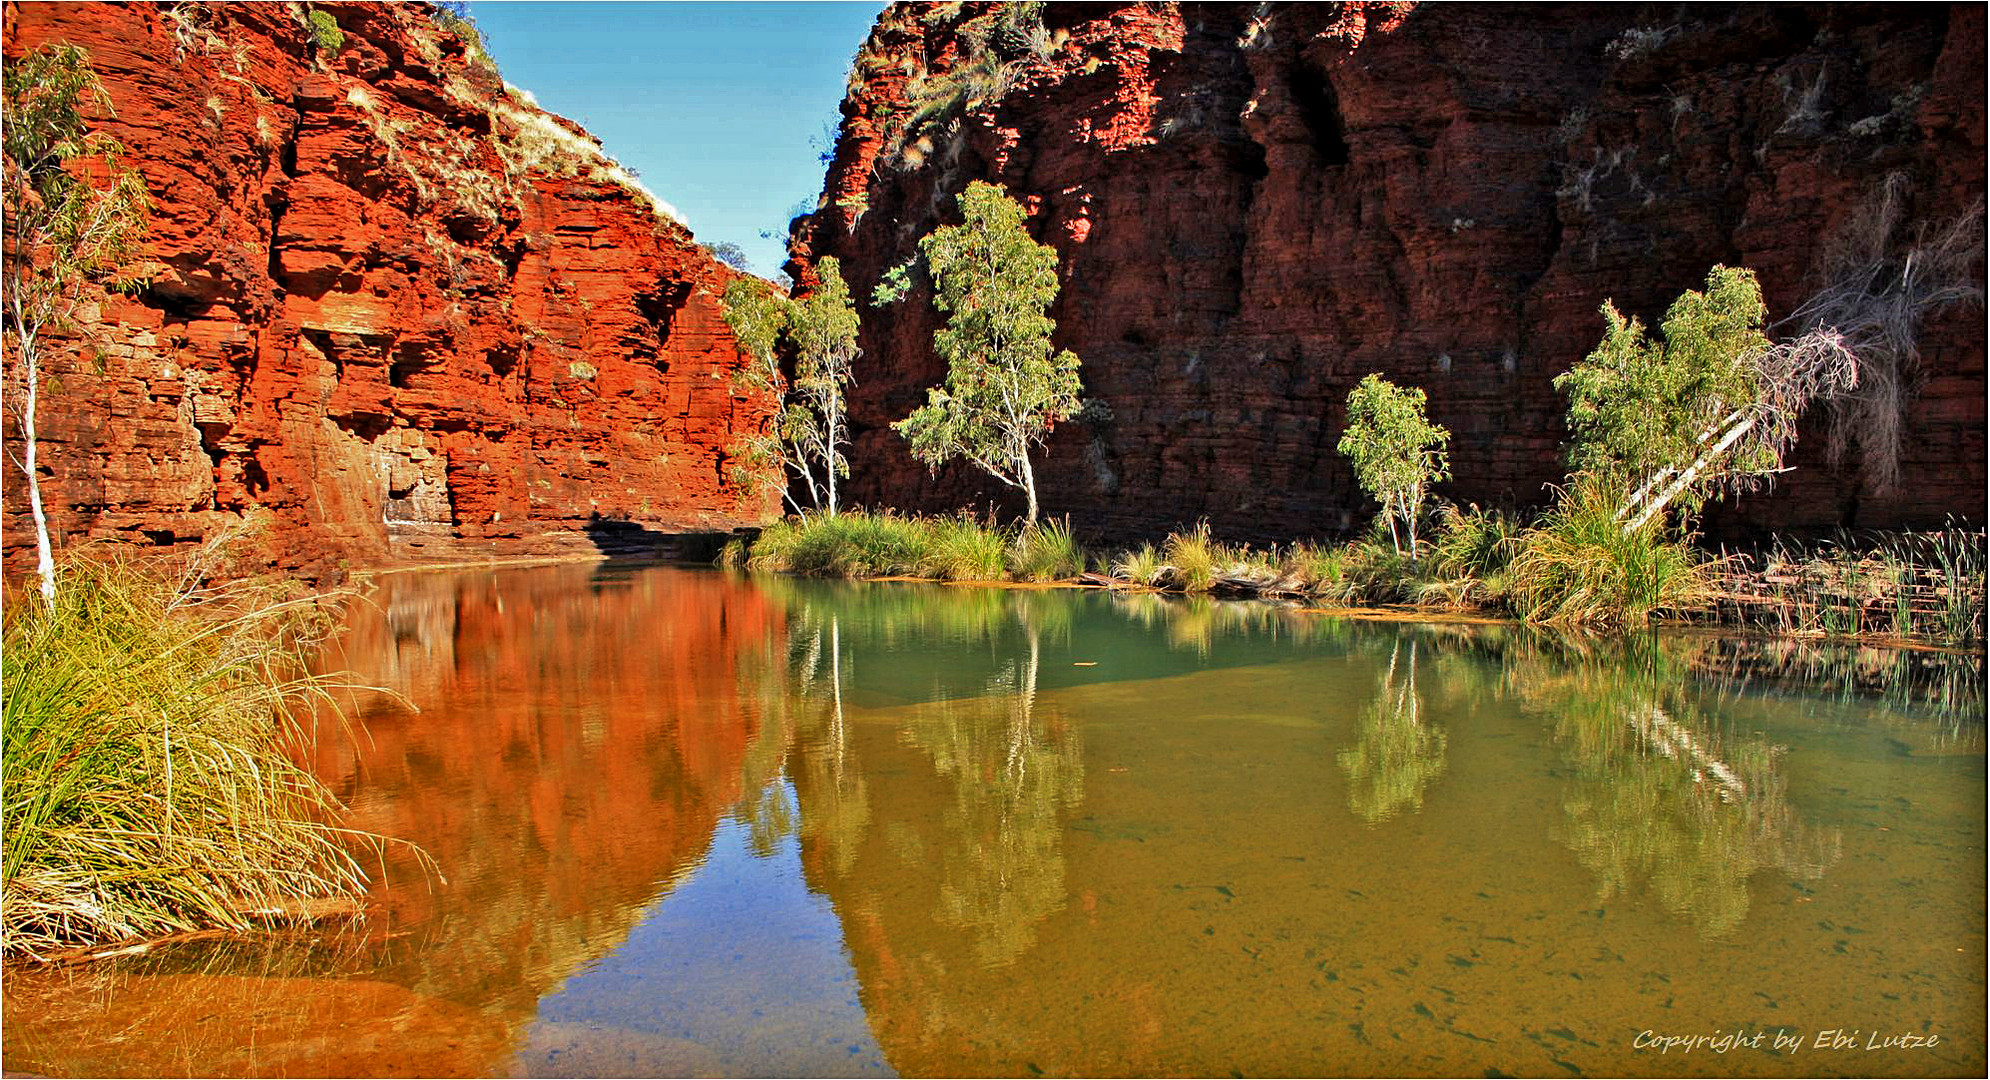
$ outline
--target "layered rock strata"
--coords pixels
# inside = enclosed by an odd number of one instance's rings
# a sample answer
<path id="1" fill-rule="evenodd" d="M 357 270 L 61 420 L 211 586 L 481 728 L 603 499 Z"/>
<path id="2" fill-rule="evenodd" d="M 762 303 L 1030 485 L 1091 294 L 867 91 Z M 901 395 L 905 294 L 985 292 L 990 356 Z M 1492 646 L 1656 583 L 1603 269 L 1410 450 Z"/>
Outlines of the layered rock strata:
<path id="1" fill-rule="evenodd" d="M 1440 491 L 1456 500 L 1532 505 L 1561 474 L 1564 402 L 1550 381 L 1596 346 L 1606 297 L 1652 324 L 1716 262 L 1758 270 L 1772 320 L 1782 320 L 1821 287 L 1826 248 L 1867 213 L 1890 179 L 1907 197 L 1896 246 L 1979 207 L 1984 189 L 1984 15 L 1980 6 L 1538 6 L 1361 4 L 1045 4 L 1039 26 L 997 5 L 910 3 L 888 9 L 858 56 L 820 209 L 794 226 L 795 274 L 806 287 L 812 260 L 834 254 L 860 296 L 956 211 L 953 197 L 975 178 L 999 182 L 1031 208 L 1036 236 L 1061 252 L 1058 344 L 1082 356 L 1087 408 L 1054 432 L 1037 473 L 1047 509 L 1104 533 L 1153 533 L 1207 514 L 1220 532 L 1253 539 L 1345 532 L 1373 513 L 1336 450 L 1347 391 L 1368 371 L 1427 389 L 1433 418 L 1451 428 L 1455 480 Z M 1960 306 L 1921 325 L 1899 451 L 1903 484 L 1877 485 L 1866 475 L 1857 427 L 1834 463 L 1823 409 L 1807 419 L 1795 457 L 1773 490 L 1714 508 L 1711 532 L 1940 525 L 1953 512 L 1981 518 L 1985 487 L 1984 337 L 1981 310 Z M 935 510 L 1016 498 L 968 470 L 928 475 L 889 428 L 945 376 L 930 344 L 938 320 L 922 288 L 895 308 L 863 313 L 864 362 L 852 398 L 851 500 Z"/>
<path id="2" fill-rule="evenodd" d="M 104 295 L 83 308 L 74 345 L 52 356 L 40 427 L 43 493 L 63 543 L 104 536 L 182 544 L 266 508 L 274 562 L 311 571 L 400 559 L 591 551 L 586 530 L 605 519 L 662 529 L 721 528 L 760 519 L 772 505 L 727 483 L 723 454 L 737 432 L 763 423 L 767 405 L 732 388 L 738 358 L 716 300 L 732 273 L 696 246 L 689 231 L 586 133 L 503 83 L 476 44 L 425 3 L 7 5 L 6 56 L 62 40 L 86 48 L 115 108 L 95 126 L 122 141 L 156 203 L 132 295 Z M 18 469 L 8 471 L 5 540 L 10 569 L 33 548 Z M 310 20 L 329 17 L 337 33 L 313 35 Z"/>

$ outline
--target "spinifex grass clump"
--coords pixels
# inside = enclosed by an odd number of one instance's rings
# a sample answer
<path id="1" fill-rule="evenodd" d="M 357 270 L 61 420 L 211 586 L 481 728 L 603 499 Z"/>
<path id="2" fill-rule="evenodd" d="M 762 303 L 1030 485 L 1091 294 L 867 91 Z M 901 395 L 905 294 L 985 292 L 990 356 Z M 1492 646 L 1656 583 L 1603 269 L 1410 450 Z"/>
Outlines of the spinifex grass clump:
<path id="1" fill-rule="evenodd" d="M 816 576 L 867 577 L 903 575 L 951 580 L 1001 581 L 1010 570 L 1024 580 L 1049 580 L 1074 576 L 1083 571 L 1085 556 L 1072 539 L 1068 526 L 1051 522 L 1032 526 L 1019 533 L 963 515 L 951 517 L 902 517 L 894 513 L 851 510 L 832 515 L 806 515 L 768 525 L 752 546 L 746 563 L 753 568 Z"/>
<path id="2" fill-rule="evenodd" d="M 921 569 L 925 574 L 944 580 L 967 581 L 1000 580 L 1010 557 L 1010 539 L 1004 530 L 981 522 L 970 516 L 962 516 L 924 520 L 930 539 Z"/>
<path id="3" fill-rule="evenodd" d="M 1214 583 L 1220 552 L 1219 548 L 1211 539 L 1208 521 L 1202 521 L 1186 533 L 1173 533 L 1167 539 L 1161 552 L 1165 565 L 1162 569 L 1163 576 L 1175 588 L 1192 593 L 1209 591 Z"/>
<path id="4" fill-rule="evenodd" d="M 1508 602 L 1518 615 L 1532 623 L 1601 626 L 1641 626 L 1657 613 L 1688 611 L 1702 604 L 1710 592 L 1710 570 L 1687 541 L 1669 538 L 1663 520 L 1655 520 L 1627 530 L 1617 515 L 1617 492 L 1592 478 L 1580 478 L 1538 525 L 1517 537 L 1519 549 L 1506 568 Z"/>
<path id="5" fill-rule="evenodd" d="M 328 682 L 305 672 L 301 655 L 330 622 L 316 600 L 282 599 L 267 588 L 201 588 L 199 568 L 166 578 L 162 567 L 98 553 L 60 567 L 52 608 L 33 598 L 10 604 L 4 634 L 4 881 L 0 886 L 0 945 L 7 959 L 44 956 L 64 948 L 208 929 L 247 930 L 260 916 L 358 897 L 365 879 L 335 824 L 339 803 L 292 755 L 309 736 L 311 698 L 323 698 Z"/>
<path id="6" fill-rule="evenodd" d="M 1076 541 L 1067 521 L 1049 520 L 1028 525 L 1019 533 L 1012 547 L 1009 566 L 1015 578 L 1022 581 L 1042 582 L 1073 578 L 1084 572 L 1087 561 L 1086 554 Z"/>

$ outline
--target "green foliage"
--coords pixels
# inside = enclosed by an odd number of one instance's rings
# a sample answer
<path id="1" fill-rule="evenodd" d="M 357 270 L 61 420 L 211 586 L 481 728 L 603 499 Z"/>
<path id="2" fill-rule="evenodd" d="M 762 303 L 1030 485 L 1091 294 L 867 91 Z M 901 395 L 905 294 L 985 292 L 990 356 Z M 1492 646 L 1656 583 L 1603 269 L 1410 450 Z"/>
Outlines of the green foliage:
<path id="1" fill-rule="evenodd" d="M 1522 534 L 1521 525 L 1498 511 L 1484 511 L 1475 506 L 1465 509 L 1447 507 L 1440 512 L 1427 566 L 1431 581 L 1419 587 L 1418 598 L 1422 602 L 1439 601 L 1450 607 L 1463 607 L 1500 601 L 1505 596 L 1507 568 L 1520 550 Z"/>
<path id="2" fill-rule="evenodd" d="M 993 581 L 1002 579 L 1010 558 L 1011 542 L 1007 533 L 999 528 L 981 523 L 971 516 L 963 515 L 925 519 L 930 539 L 920 565 L 922 574 L 943 580 L 966 581 Z"/>
<path id="3" fill-rule="evenodd" d="M 1305 592 L 1315 595 L 1327 595 L 1340 584 L 1346 575 L 1346 554 L 1342 549 L 1321 545 L 1299 543 L 1288 549 L 1284 563 L 1285 571 L 1297 579 Z"/>
<path id="4" fill-rule="evenodd" d="M 889 306 L 901 300 L 913 287 L 913 272 L 916 258 L 888 269 L 881 277 L 873 293 L 872 306 L 880 308 Z"/>
<path id="5" fill-rule="evenodd" d="M 1515 613 L 1531 623 L 1595 626 L 1642 626 L 1656 613 L 1689 611 L 1706 601 L 1711 581 L 1709 569 L 1688 542 L 1668 539 L 1660 521 L 1626 530 L 1616 514 L 1616 487 L 1594 476 L 1579 478 L 1538 526 L 1525 532 L 1508 569 L 1509 601 Z"/>
<path id="6" fill-rule="evenodd" d="M 744 272 L 750 272 L 751 268 L 750 258 L 739 244 L 731 241 L 715 241 L 698 245 L 715 259 L 728 267 Z"/>
<path id="7" fill-rule="evenodd" d="M 1343 548 L 1343 576 L 1325 595 L 1342 603 L 1384 604 L 1416 600 L 1420 569 L 1387 533 L 1385 520 L 1378 517 L 1375 529 L 1367 536 Z"/>
<path id="8" fill-rule="evenodd" d="M 1405 525 L 1412 559 L 1417 555 L 1416 527 L 1427 486 L 1450 477 L 1447 446 L 1450 434 L 1444 427 L 1430 423 L 1425 416 L 1425 392 L 1416 388 L 1400 388 L 1371 373 L 1348 395 L 1347 424 L 1338 445 L 1338 451 L 1352 459 L 1362 489 L 1382 504 L 1392 543 L 1396 542 L 1396 522 Z"/>
<path id="9" fill-rule="evenodd" d="M 970 516 L 921 518 L 853 510 L 834 515 L 806 515 L 769 525 L 753 545 L 747 562 L 753 568 L 815 576 L 862 577 L 904 575 L 953 580 L 1002 580 L 1011 547 L 1011 535 L 999 528 L 983 525 Z"/>
<path id="10" fill-rule="evenodd" d="M 781 537 L 770 528 L 754 546 L 753 565 L 807 575 L 850 577 L 872 577 L 916 574 L 928 549 L 928 532 L 919 521 L 890 514 L 847 513 L 805 517 L 789 536 Z M 769 546 L 770 536 L 775 536 L 779 547 Z"/>
<path id="11" fill-rule="evenodd" d="M 1055 249 L 1032 241 L 1024 225 L 1024 210 L 999 187 L 977 181 L 960 197 L 963 224 L 939 228 L 920 242 L 923 259 L 936 288 L 935 303 L 949 320 L 934 336 L 935 349 L 949 366 L 946 386 L 929 390 L 928 403 L 892 427 L 910 442 L 915 457 L 932 467 L 960 456 L 1004 483 L 1022 490 L 1028 499 L 1028 521 L 1036 521 L 1038 504 L 1030 452 L 1045 440 L 1052 425 L 1078 411 L 1079 359 L 1068 351 L 1054 350 L 1050 340 L 1056 324 L 1045 314 L 1058 292 Z"/>
<path id="12" fill-rule="evenodd" d="M 1138 548 L 1127 551 L 1111 564 L 1111 575 L 1137 585 L 1148 586 L 1157 584 L 1157 578 L 1164 565 L 1161 555 L 1151 543 L 1144 543 Z"/>
<path id="13" fill-rule="evenodd" d="M 198 589 L 203 567 L 145 565 L 102 555 L 69 560 L 61 569 L 55 605 L 10 605 L 5 632 L 4 737 L 5 802 L 4 953 L 10 959 L 66 947 L 210 928 L 249 929 L 254 912 L 312 898 L 356 899 L 363 890 L 364 874 L 339 841 L 337 799 L 301 766 L 313 698 L 323 700 L 330 681 L 304 672 L 303 656 L 330 622 L 317 600 L 292 599 L 272 584 Z"/>
<path id="14" fill-rule="evenodd" d="M 55 604 L 52 546 L 40 493 L 37 412 L 43 379 L 43 334 L 71 332 L 74 312 L 95 283 L 116 290 L 136 289 L 138 282 L 116 278 L 146 230 L 151 202 L 140 172 L 123 165 L 124 147 L 108 135 L 87 132 L 86 109 L 108 114 L 110 103 L 83 50 L 71 45 L 44 46 L 7 65 L 0 140 L 4 145 L 5 260 L 0 279 L 6 310 L 8 404 L 16 416 L 23 449 L 18 462 L 25 473 L 37 544 L 37 566 L 44 603 Z"/>
<path id="15" fill-rule="evenodd" d="M 1593 474 L 1629 493 L 1634 486 L 1659 474 L 1685 471 L 1715 442 L 1713 438 L 1752 412 L 1767 390 L 1753 361 L 1767 352 L 1771 343 L 1760 329 L 1766 312 L 1753 271 L 1716 266 L 1709 272 L 1704 292 L 1687 291 L 1670 307 L 1661 328 L 1663 342 L 1649 340 L 1640 321 L 1623 317 L 1607 300 L 1601 309 L 1607 328 L 1602 342 L 1585 360 L 1554 380 L 1557 388 L 1569 395 L 1570 465 L 1577 473 Z M 1778 455 L 1757 440 L 1739 442 L 1717 467 L 1704 469 L 1676 500 L 1689 511 L 1697 509 L 1713 489 L 1730 478 L 1776 468 Z"/>
<path id="16" fill-rule="evenodd" d="M 1413 638 L 1405 651 L 1399 640 L 1392 650 L 1388 668 L 1356 721 L 1357 743 L 1336 753 L 1336 762 L 1346 775 L 1348 808 L 1372 826 L 1403 812 L 1421 809 L 1425 789 L 1446 771 L 1448 741 L 1444 730 L 1427 722 L 1422 713 L 1422 700 L 1416 686 L 1418 644 Z M 1399 658 L 1406 652 L 1408 661 L 1399 664 Z"/>
<path id="17" fill-rule="evenodd" d="M 1026 525 L 1015 539 L 1008 566 L 1016 580 L 1037 582 L 1063 580 L 1083 574 L 1087 563 L 1086 553 L 1076 542 L 1067 520 L 1042 521 Z"/>
<path id="18" fill-rule="evenodd" d="M 344 47 L 345 35 L 331 14 L 320 9 L 311 9 L 306 16 L 306 25 L 314 45 L 319 52 L 327 56 L 337 55 Z"/>
<path id="19" fill-rule="evenodd" d="M 1782 634 L 1842 636 L 1880 635 L 1963 649 L 1980 649 L 1984 638 L 1986 566 L 1990 564 L 1990 545 L 1983 530 L 1954 526 L 1933 532 L 1883 533 L 1860 538 L 1845 534 L 1817 543 L 1792 543 L 1779 539 L 1761 554 L 1732 556 L 1722 567 L 1718 598 L 1723 619 Z"/>
<path id="20" fill-rule="evenodd" d="M 854 510 L 833 516 L 809 515 L 769 525 L 753 545 L 747 562 L 754 568 L 817 576 L 864 577 L 903 575 L 962 581 L 999 581 L 1007 577 L 1027 581 L 1051 581 L 1074 577 L 1083 572 L 1088 558 L 1064 522 L 1041 522 L 1013 532 L 963 514 L 949 517 L 905 517 Z"/>
<path id="21" fill-rule="evenodd" d="M 835 257 L 825 257 L 815 265 L 819 286 L 804 299 L 790 302 L 790 314 L 784 334 L 796 352 L 794 390 L 809 415 L 809 422 L 798 426 L 793 437 L 806 458 L 823 472 L 827 512 L 834 514 L 838 511 L 837 480 L 848 475 L 848 465 L 840 448 L 849 441 L 843 387 L 853 379 L 852 368 L 860 351 L 857 343 L 859 322 L 850 293 Z"/>
<path id="22" fill-rule="evenodd" d="M 9 66 L 4 111 L 5 192 L 9 254 L 6 275 L 11 308 L 17 303 L 44 316 L 36 326 L 66 330 L 77 287 L 116 271 L 128 260 L 145 231 L 150 202 L 141 174 L 123 164 L 124 146 L 108 135 L 87 132 L 86 109 L 109 114 L 110 102 L 82 49 L 71 45 L 44 46 Z M 102 167 L 80 168 L 70 162 L 94 158 Z M 134 288 L 136 282 L 113 282 L 114 287 Z"/>
<path id="23" fill-rule="evenodd" d="M 483 34 L 469 13 L 468 3 L 443 3 L 436 6 L 433 16 L 436 25 L 459 39 L 464 47 L 466 61 L 474 68 L 478 68 L 494 76 L 498 74 L 498 67 L 490 54 Z"/>
<path id="24" fill-rule="evenodd" d="M 764 282 L 750 278 L 737 278 L 728 284 L 722 298 L 724 320 L 732 331 L 740 352 L 753 363 L 737 377 L 753 387 L 765 389 L 773 386 L 779 375 L 775 348 L 788 320 L 789 302 Z"/>
<path id="25" fill-rule="evenodd" d="M 736 385 L 772 396 L 776 412 L 771 430 L 744 435 L 728 451 L 735 481 L 752 490 L 769 483 L 779 483 L 790 506 L 799 513 L 803 508 L 786 489 L 790 472 L 805 484 L 811 506 L 834 514 L 838 508 L 837 481 L 849 474 L 842 448 L 848 441 L 844 388 L 850 381 L 858 350 L 858 319 L 837 259 L 824 257 L 816 267 L 820 286 L 800 300 L 785 298 L 757 279 L 735 279 L 723 296 L 724 317 L 747 364 L 735 377 Z"/>

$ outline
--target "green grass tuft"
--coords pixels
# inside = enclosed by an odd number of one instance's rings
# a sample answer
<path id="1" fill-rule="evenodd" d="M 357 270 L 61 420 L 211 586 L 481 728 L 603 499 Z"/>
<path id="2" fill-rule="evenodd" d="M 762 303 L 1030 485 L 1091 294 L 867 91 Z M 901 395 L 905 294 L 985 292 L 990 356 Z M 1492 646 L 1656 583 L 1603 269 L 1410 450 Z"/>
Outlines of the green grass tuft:
<path id="1" fill-rule="evenodd" d="M 313 775 L 296 764 L 315 731 L 313 706 L 333 683 L 305 672 L 304 654 L 333 624 L 321 601 L 263 586 L 204 587 L 199 563 L 166 577 L 164 566 L 99 551 L 71 558 L 60 569 L 53 611 L 31 595 L 10 602 L 4 637 L 4 882 L 0 885 L 0 948 L 8 958 L 43 956 L 67 948 L 206 929 L 249 930 L 258 912 L 311 900 L 355 901 L 365 878 L 336 825 L 341 805 Z"/>
<path id="2" fill-rule="evenodd" d="M 1016 580 L 1038 582 L 1071 579 L 1083 573 L 1087 564 L 1086 552 L 1075 542 L 1067 519 L 1062 521 L 1044 521 L 1025 527 L 1017 536 L 1010 555 L 1009 568 Z"/>
<path id="3" fill-rule="evenodd" d="M 1156 579 L 1163 565 L 1161 556 L 1151 543 L 1144 543 L 1138 548 L 1125 552 L 1110 565 L 1110 576 L 1123 579 L 1135 585 L 1150 586 L 1156 584 Z"/>
<path id="4" fill-rule="evenodd" d="M 1627 533 L 1616 517 L 1617 493 L 1594 481 L 1579 480 L 1537 526 L 1520 536 L 1520 549 L 1507 568 L 1509 601 L 1516 613 L 1531 623 L 1592 626 L 1642 626 L 1656 613 L 1688 611 L 1700 605 L 1711 591 L 1710 568 L 1686 541 L 1668 539 L 1658 520 Z"/>
<path id="5" fill-rule="evenodd" d="M 1218 547 L 1211 541 L 1208 521 L 1203 520 L 1186 533 L 1171 533 L 1162 547 L 1163 570 L 1171 586 L 1184 592 L 1197 593 L 1207 592 L 1213 587 L 1219 554 Z"/>
<path id="6" fill-rule="evenodd" d="M 1002 578 L 1009 556 L 1010 543 L 1007 533 L 999 527 L 983 525 L 971 516 L 964 514 L 956 517 L 926 519 L 930 540 L 921 568 L 924 575 L 946 580 L 969 581 L 998 580 Z"/>
<path id="7" fill-rule="evenodd" d="M 1002 580 L 1010 551 L 1010 535 L 1003 529 L 981 524 L 970 516 L 921 518 L 852 510 L 833 515 L 814 515 L 777 522 L 766 527 L 751 548 L 746 561 L 749 567 L 807 575 L 856 578 L 906 575 L 955 580 Z"/>

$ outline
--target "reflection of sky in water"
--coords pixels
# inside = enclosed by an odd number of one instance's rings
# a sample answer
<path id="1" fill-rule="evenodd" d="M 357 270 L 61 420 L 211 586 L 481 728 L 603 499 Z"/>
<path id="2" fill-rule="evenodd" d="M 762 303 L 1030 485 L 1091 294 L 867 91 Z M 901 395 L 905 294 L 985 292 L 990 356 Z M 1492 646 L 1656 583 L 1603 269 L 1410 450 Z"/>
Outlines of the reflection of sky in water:
<path id="1" fill-rule="evenodd" d="M 573 976 L 542 1002 L 515 1065 L 525 1075 L 892 1075 L 863 1015 L 855 972 L 844 949 L 841 928 L 828 900 L 807 890 L 795 837 L 781 837 L 771 858 L 756 857 L 748 850 L 748 827 L 729 817 L 718 825 L 707 859 L 648 913 L 618 950 Z"/>

